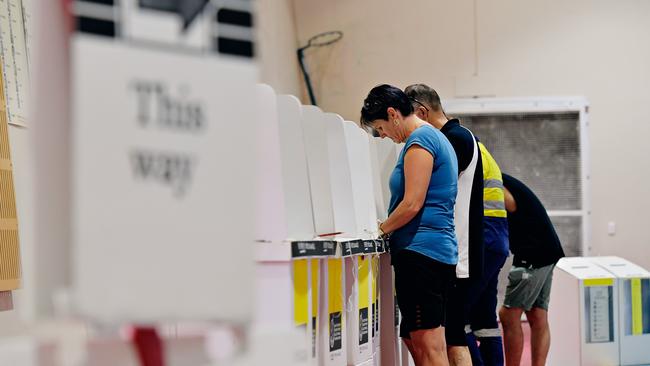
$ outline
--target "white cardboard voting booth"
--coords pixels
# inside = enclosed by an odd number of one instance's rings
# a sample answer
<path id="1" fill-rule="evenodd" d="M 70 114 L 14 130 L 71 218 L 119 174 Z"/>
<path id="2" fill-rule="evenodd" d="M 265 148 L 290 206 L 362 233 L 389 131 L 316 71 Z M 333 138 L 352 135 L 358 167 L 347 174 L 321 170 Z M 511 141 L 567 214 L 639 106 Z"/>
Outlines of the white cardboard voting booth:
<path id="1" fill-rule="evenodd" d="M 302 107 L 299 100 L 295 97 L 290 95 L 280 95 L 277 99 L 278 104 L 280 140 L 280 149 L 282 160 L 282 170 L 287 226 L 287 240 L 307 240 L 315 237 L 312 202 L 310 194 L 309 177 L 305 149 L 302 119 Z M 319 259 L 299 259 L 292 262 L 293 306 L 293 325 L 302 329 L 307 340 L 307 363 L 316 364 L 316 348 L 318 293 L 320 278 Z"/>
<path id="2" fill-rule="evenodd" d="M 618 339 L 620 346 L 620 365 L 633 365 L 650 364 L 650 272 L 627 260 L 619 257 L 609 256 L 605 257 L 591 257 L 591 261 L 609 271 L 616 277 L 617 291 L 614 296 L 618 303 Z"/>
<path id="3" fill-rule="evenodd" d="M 338 154 L 330 153 L 331 147 L 344 145 L 343 134 L 337 134 L 337 116 L 325 114 L 315 106 L 303 106 L 303 128 L 315 228 L 318 235 L 337 233 L 339 227 L 352 231 L 353 225 L 335 216 L 335 200 L 341 217 L 353 215 L 350 211 L 343 213 L 345 205 L 342 200 L 346 195 L 346 190 L 351 193 L 351 183 L 345 188 L 341 182 L 345 182 L 345 171 L 347 167 L 347 181 L 350 182 L 348 165 L 338 165 L 332 161 L 332 157 L 338 158 Z M 317 322 L 316 351 L 319 365 L 345 365 L 347 359 L 345 343 L 345 316 L 344 311 L 345 279 L 344 258 L 329 258 L 320 260 L 318 266 L 320 281 Z M 328 245 L 336 246 L 336 242 L 332 242 Z M 348 207 L 352 206 L 350 201 Z"/>
<path id="4" fill-rule="evenodd" d="M 300 255 L 296 257 L 293 249 L 294 245 L 303 246 L 312 246 L 315 235 L 312 200 L 310 195 L 309 176 L 303 133 L 302 108 L 297 98 L 288 95 L 275 97 L 271 88 L 264 88 L 268 98 L 272 96 L 277 106 L 273 111 L 267 107 L 269 116 L 263 120 L 271 126 L 265 128 L 264 139 L 260 144 L 267 149 L 261 154 L 270 154 L 261 158 L 263 166 L 262 170 L 269 178 L 270 187 L 262 188 L 261 193 L 268 197 L 259 201 L 270 203 L 262 212 L 267 224 L 280 226 L 286 229 L 282 232 L 266 230 L 274 235 L 266 235 L 267 240 L 258 244 L 257 279 L 258 308 L 254 326 L 259 330 L 284 332 L 297 329 L 302 336 L 299 349 L 304 351 L 295 361 L 301 360 L 302 364 L 316 364 L 316 342 L 318 299 L 320 280 L 320 267 L 318 259 L 312 259 L 307 255 Z M 261 180 L 263 186 L 268 180 Z M 273 158 L 277 151 L 278 159 Z M 276 132 L 279 139 L 274 140 Z M 276 202 L 279 197 L 283 202 Z M 267 104 L 262 102 L 263 107 Z"/>
<path id="5" fill-rule="evenodd" d="M 549 323 L 553 338 L 547 364 L 553 366 L 576 365 L 619 365 L 618 316 L 618 302 L 615 296 L 618 291 L 618 286 L 614 275 L 589 259 L 581 257 L 561 258 L 555 269 L 549 307 Z"/>

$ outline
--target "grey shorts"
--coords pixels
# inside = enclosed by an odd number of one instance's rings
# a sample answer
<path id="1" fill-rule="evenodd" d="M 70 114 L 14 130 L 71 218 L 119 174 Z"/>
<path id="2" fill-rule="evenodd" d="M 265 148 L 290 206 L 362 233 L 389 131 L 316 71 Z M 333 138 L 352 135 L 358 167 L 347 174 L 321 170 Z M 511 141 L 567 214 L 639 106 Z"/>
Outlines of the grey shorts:
<path id="1" fill-rule="evenodd" d="M 506 291 L 504 302 L 504 306 L 508 308 L 523 308 L 526 312 L 536 307 L 548 310 L 552 281 L 553 270 L 556 265 L 552 264 L 541 268 L 529 268 L 512 266 L 508 276 L 508 285 Z"/>

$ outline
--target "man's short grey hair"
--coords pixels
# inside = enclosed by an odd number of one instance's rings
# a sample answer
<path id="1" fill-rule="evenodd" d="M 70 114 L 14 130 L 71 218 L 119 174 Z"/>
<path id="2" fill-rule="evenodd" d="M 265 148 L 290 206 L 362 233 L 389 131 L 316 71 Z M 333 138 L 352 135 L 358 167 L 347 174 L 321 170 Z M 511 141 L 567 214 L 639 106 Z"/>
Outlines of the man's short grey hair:
<path id="1" fill-rule="evenodd" d="M 434 89 L 425 84 L 414 84 L 410 85 L 404 90 L 407 95 L 411 101 L 415 108 L 419 107 L 418 103 L 423 103 L 433 111 L 437 112 L 442 110 L 442 107 L 439 95 Z"/>

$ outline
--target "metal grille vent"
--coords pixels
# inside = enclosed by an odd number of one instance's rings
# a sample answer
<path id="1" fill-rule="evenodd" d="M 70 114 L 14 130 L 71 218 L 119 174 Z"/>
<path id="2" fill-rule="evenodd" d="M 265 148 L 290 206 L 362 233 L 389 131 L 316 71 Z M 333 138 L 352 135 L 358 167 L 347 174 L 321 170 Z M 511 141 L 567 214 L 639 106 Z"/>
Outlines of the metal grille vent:
<path id="1" fill-rule="evenodd" d="M 501 167 L 502 171 L 511 174 L 526 183 L 540 199 L 548 210 L 581 210 L 581 187 L 579 117 L 578 113 L 554 113 L 552 114 L 518 114 L 506 115 L 462 116 L 462 123 L 472 130 L 488 148 Z"/>
<path id="2" fill-rule="evenodd" d="M 573 214 L 563 215 L 562 211 L 576 211 L 582 209 L 582 189 L 580 131 L 579 112 L 559 112 L 552 113 L 465 115 L 460 117 L 462 123 L 473 131 L 476 136 L 485 144 L 499 164 L 503 172 L 508 173 L 521 180 L 532 189 L 549 211 L 555 211 L 551 218 L 567 256 L 575 256 L 582 255 L 582 230 L 583 220 L 581 216 Z"/>

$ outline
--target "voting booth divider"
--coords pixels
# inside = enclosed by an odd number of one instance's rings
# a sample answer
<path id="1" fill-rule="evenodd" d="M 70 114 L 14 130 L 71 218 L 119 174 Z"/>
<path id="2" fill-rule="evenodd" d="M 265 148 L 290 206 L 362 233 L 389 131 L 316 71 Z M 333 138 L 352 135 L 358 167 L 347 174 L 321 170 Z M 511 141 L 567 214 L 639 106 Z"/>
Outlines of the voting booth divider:
<path id="1" fill-rule="evenodd" d="M 617 291 L 613 295 L 613 301 L 618 302 L 618 312 L 612 315 L 618 319 L 618 332 L 617 337 L 619 345 L 619 364 L 624 366 L 650 364 L 650 272 L 625 259 L 611 256 L 604 257 L 591 257 L 591 261 L 610 272 L 615 277 Z"/>

